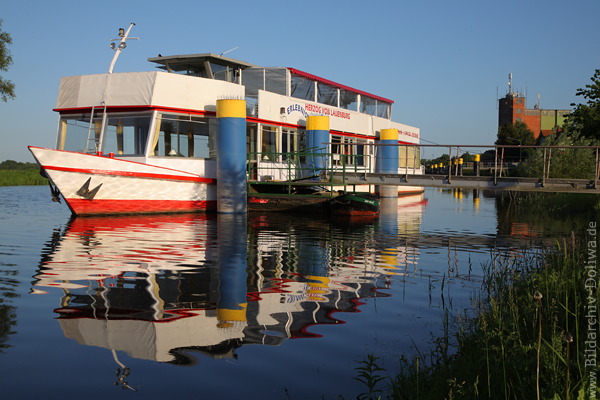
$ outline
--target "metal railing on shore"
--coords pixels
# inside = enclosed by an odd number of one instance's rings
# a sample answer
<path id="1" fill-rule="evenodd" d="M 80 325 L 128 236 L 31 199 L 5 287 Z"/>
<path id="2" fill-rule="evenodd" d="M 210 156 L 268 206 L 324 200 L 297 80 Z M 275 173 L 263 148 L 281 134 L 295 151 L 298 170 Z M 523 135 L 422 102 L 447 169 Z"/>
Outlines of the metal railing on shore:
<path id="1" fill-rule="evenodd" d="M 563 175 L 565 169 L 571 169 L 573 174 L 589 168 L 589 176 L 555 176 L 555 178 L 570 179 L 588 179 L 593 180 L 593 186 L 598 189 L 600 180 L 600 146 L 558 146 L 510 145 L 439 145 L 425 144 L 417 146 L 421 148 L 440 148 L 447 149 L 452 165 L 448 165 L 446 173 L 449 180 L 463 172 L 466 167 L 461 165 L 461 150 L 476 149 L 484 150 L 479 162 L 473 162 L 473 169 L 480 168 L 489 168 L 496 184 L 498 178 L 506 174 L 507 170 L 515 168 L 532 157 L 537 157 L 540 175 L 532 176 L 540 179 L 542 186 L 552 176 L 552 159 L 557 159 L 563 163 L 576 160 L 579 168 L 567 168 L 562 164 Z M 571 159 L 564 160 L 566 155 L 570 155 Z M 581 163 L 590 163 L 582 166 Z"/>
<path id="2" fill-rule="evenodd" d="M 318 185 L 332 190 L 359 185 L 408 185 L 409 180 L 415 184 L 427 186 L 423 177 L 431 177 L 431 182 L 436 181 L 438 186 L 442 183 L 450 185 L 473 185 L 475 182 L 464 183 L 465 178 L 486 180 L 490 188 L 511 190 L 509 180 L 517 190 L 543 189 L 551 192 L 553 187 L 560 191 L 569 186 L 579 191 L 596 192 L 600 189 L 600 146 L 543 146 L 521 145 L 458 145 L 361 143 L 362 151 L 368 146 L 395 146 L 399 148 L 399 162 L 401 166 L 396 174 L 382 174 L 375 171 L 377 148 L 362 155 L 349 145 L 350 154 L 330 153 L 315 151 L 279 153 L 267 152 L 248 154 L 248 182 L 287 184 L 290 194 L 293 186 L 303 186 Z M 436 149 L 447 150 L 446 165 L 420 165 L 421 161 L 418 157 L 426 150 Z M 528 168 L 528 176 L 518 176 L 524 166 Z M 470 154 L 474 149 L 478 153 Z M 478 182 L 480 188 L 484 182 Z"/>

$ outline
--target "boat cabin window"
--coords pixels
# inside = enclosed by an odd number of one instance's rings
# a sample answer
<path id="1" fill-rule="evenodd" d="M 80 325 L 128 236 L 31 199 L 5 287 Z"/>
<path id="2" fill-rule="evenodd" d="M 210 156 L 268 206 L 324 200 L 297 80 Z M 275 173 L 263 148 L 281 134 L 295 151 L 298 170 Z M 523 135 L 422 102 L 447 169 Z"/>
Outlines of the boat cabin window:
<path id="1" fill-rule="evenodd" d="M 156 127 L 156 132 L 153 138 L 154 144 L 150 155 L 164 157 L 210 158 L 215 146 L 214 141 L 216 130 L 216 121 L 212 121 L 207 118 L 187 115 L 163 114 L 159 114 L 157 118 Z"/>
<path id="2" fill-rule="evenodd" d="M 420 152 L 417 146 L 412 146 L 399 146 L 398 150 L 399 154 L 399 168 L 419 168 L 420 164 Z"/>
<path id="3" fill-rule="evenodd" d="M 314 81 L 304 77 L 292 74 L 291 81 L 291 96 L 297 98 L 303 99 L 311 101 L 315 101 L 315 86 Z"/>
<path id="4" fill-rule="evenodd" d="M 230 82 L 238 82 L 238 71 L 237 71 L 230 67 L 211 63 L 211 68 L 213 75 L 214 79 L 219 80 Z"/>
<path id="5" fill-rule="evenodd" d="M 338 107 L 338 89 L 330 85 L 325 84 L 318 81 L 317 86 L 317 91 L 318 95 L 317 100 L 320 103 L 328 105 Z"/>
<path id="6" fill-rule="evenodd" d="M 295 160 L 299 147 L 298 133 L 294 130 L 284 128 L 282 134 L 282 161 Z"/>
<path id="7" fill-rule="evenodd" d="M 242 77 L 243 85 L 245 86 L 246 96 L 257 97 L 259 89 L 283 95 L 287 95 L 287 68 L 261 68 L 255 67 L 244 69 Z"/>
<path id="8" fill-rule="evenodd" d="M 86 153 L 94 153 L 98 151 L 123 155 L 143 155 L 145 150 L 148 136 L 148 131 L 151 119 L 150 115 L 138 116 L 115 114 L 108 114 L 103 138 L 101 138 L 102 132 L 102 114 L 90 115 L 92 114 L 80 114 L 76 115 L 67 115 L 61 117 L 59 136 L 57 149 Z"/>
<path id="9" fill-rule="evenodd" d="M 191 63 L 188 65 L 175 65 L 171 66 L 167 64 L 167 68 L 170 72 L 184 75 L 193 76 L 230 82 L 239 83 L 240 70 L 238 68 L 234 68 L 230 66 L 222 65 L 206 61 L 203 63 Z"/>
<path id="10" fill-rule="evenodd" d="M 278 146 L 278 127 L 274 126 L 270 126 L 264 125 L 261 132 L 262 139 L 260 152 L 262 161 L 273 161 L 271 162 L 279 161 Z"/>
<path id="11" fill-rule="evenodd" d="M 364 167 L 369 165 L 368 154 L 365 153 L 365 145 L 367 141 L 363 139 L 352 138 L 335 135 L 332 135 L 331 139 L 332 143 L 331 149 L 334 166 L 341 166 Z"/>
<path id="12" fill-rule="evenodd" d="M 365 113 L 371 115 L 376 115 L 377 107 L 377 100 L 373 98 L 371 98 L 367 96 L 362 95 L 361 97 L 360 108 L 360 112 Z"/>
<path id="13" fill-rule="evenodd" d="M 144 155 L 148 137 L 148 132 L 151 119 L 149 115 L 144 117 L 136 116 L 110 116 L 107 120 L 107 124 L 103 141 L 102 150 L 105 154 L 112 153 L 116 155 Z"/>
<path id="14" fill-rule="evenodd" d="M 377 116 L 388 119 L 391 118 L 391 106 L 387 103 L 381 101 L 377 101 Z"/>
<path id="15" fill-rule="evenodd" d="M 283 128 L 267 125 L 261 125 L 260 149 L 258 155 L 261 161 L 280 162 L 294 161 L 297 159 L 300 143 L 300 137 L 296 129 Z"/>
<path id="16" fill-rule="evenodd" d="M 344 89 L 340 89 L 340 107 L 346 109 L 350 110 L 357 111 L 358 105 L 358 96 L 357 94 L 350 91 Z"/>

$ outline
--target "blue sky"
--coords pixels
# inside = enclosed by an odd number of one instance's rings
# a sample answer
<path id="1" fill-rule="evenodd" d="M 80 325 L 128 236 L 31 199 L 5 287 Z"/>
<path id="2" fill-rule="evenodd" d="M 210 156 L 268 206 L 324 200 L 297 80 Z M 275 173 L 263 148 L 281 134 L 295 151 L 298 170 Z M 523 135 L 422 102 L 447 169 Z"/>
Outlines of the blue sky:
<path id="1" fill-rule="evenodd" d="M 228 56 L 262 66 L 294 67 L 322 77 L 394 100 L 393 120 L 421 128 L 422 143 L 492 144 L 497 132 L 497 99 L 507 92 L 508 73 L 513 73 L 513 87 L 528 94 L 528 107 L 533 107 L 539 92 L 541 108 L 569 108 L 571 103 L 584 101 L 575 95 L 577 89 L 586 85 L 600 65 L 600 0 L 573 0 L 569 2 L 550 0 L 493 1 L 489 0 L 439 0 L 331 1 L 325 0 L 255 1 L 105 1 L 101 2 L 29 0 L 4 1 L 0 9 L 1 28 L 12 35 L 13 43 L 10 48 L 14 61 L 8 72 L 0 72 L 0 76 L 16 83 L 16 99 L 0 105 L 0 160 L 33 161 L 26 145 L 54 147 L 58 115 L 51 110 L 55 106 L 59 81 L 62 76 L 107 72 L 113 53 L 108 44 L 120 27 L 127 28 L 130 22 L 137 23 L 130 35 L 141 37 L 139 41 L 131 41 L 117 62 L 115 73 L 154 69 L 146 59 L 161 54 L 221 53 L 236 47 Z M 426 151 L 424 157 L 434 156 Z"/>

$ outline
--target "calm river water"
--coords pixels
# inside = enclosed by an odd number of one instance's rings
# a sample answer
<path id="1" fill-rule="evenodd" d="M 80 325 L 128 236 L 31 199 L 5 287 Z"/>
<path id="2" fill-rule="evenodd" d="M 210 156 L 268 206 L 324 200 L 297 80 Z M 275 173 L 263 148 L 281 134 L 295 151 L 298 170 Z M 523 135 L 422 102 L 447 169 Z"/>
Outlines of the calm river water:
<path id="1" fill-rule="evenodd" d="M 340 221 L 306 215 L 251 214 L 247 216 L 201 215 L 106 217 L 71 219 L 66 205 L 51 202 L 48 187 L 4 187 L 0 189 L 0 370 L 3 398 L 55 398 L 75 395 L 90 398 L 163 398 L 181 396 L 198 399 L 321 399 L 354 398 L 366 388 L 354 379 L 358 363 L 371 353 L 381 357 L 380 363 L 392 374 L 399 369 L 399 357 L 429 350 L 435 337 L 443 333 L 445 312 L 468 312 L 481 284 L 482 266 L 496 252 L 520 248 L 571 232 L 570 222 L 539 224 L 507 217 L 497 211 L 495 198 L 468 193 L 434 190 L 383 204 L 380 218 L 369 221 Z"/>

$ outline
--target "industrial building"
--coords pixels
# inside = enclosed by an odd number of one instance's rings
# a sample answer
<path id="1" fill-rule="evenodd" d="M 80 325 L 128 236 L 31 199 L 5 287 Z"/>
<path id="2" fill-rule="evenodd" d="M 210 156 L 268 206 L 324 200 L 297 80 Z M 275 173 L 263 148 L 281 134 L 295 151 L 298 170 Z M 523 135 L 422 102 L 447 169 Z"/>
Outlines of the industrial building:
<path id="1" fill-rule="evenodd" d="M 527 108 L 526 101 L 526 96 L 512 89 L 512 74 L 509 74 L 509 89 L 505 97 L 499 99 L 499 115 L 498 126 L 501 127 L 510 124 L 521 122 L 525 123 L 529 129 L 533 132 L 536 139 L 542 136 L 547 136 L 560 130 L 564 124 L 565 116 L 572 111 L 568 109 L 542 109 L 539 105 L 539 96 L 535 106 L 531 109 Z"/>

